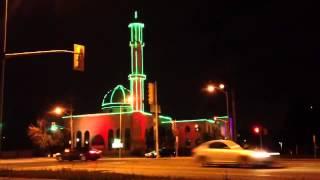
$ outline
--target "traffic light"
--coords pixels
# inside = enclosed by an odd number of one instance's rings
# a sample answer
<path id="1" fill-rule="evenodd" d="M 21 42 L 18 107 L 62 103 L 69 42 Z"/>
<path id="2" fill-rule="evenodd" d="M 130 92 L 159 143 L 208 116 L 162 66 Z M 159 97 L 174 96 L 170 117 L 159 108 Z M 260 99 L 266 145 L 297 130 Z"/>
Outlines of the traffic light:
<path id="1" fill-rule="evenodd" d="M 254 131 L 255 134 L 260 134 L 260 128 L 258 127 L 254 127 L 253 131 Z"/>
<path id="2" fill-rule="evenodd" d="M 155 87 L 154 83 L 148 83 L 148 102 L 151 106 L 152 105 L 156 102 L 154 102 L 155 96 Z"/>
<path id="3" fill-rule="evenodd" d="M 58 127 L 55 122 L 51 122 L 51 125 L 50 130 L 54 132 L 58 130 Z"/>
<path id="4" fill-rule="evenodd" d="M 77 44 L 74 44 L 74 50 L 73 55 L 74 53 L 73 64 L 73 70 L 80 71 L 84 71 L 84 64 L 85 50 L 85 46 Z"/>

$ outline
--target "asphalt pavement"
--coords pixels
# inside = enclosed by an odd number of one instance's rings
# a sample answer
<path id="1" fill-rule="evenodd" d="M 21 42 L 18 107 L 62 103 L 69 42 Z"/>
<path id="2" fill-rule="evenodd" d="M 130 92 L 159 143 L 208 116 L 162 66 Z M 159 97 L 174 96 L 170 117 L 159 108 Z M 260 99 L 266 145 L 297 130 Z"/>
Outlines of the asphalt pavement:
<path id="1" fill-rule="evenodd" d="M 0 160 L 0 164 L 1 168 L 6 168 L 18 170 L 34 170 L 45 169 L 58 170 L 64 168 L 64 169 L 112 172 L 153 176 L 169 176 L 184 177 L 190 179 L 196 178 L 201 179 L 282 179 L 320 179 L 320 160 L 306 159 L 280 159 L 273 168 L 246 168 L 224 167 L 202 167 L 191 158 L 189 157 L 179 157 L 177 158 L 161 158 L 157 159 L 137 158 L 103 158 L 96 161 L 76 161 L 68 162 L 70 161 L 59 162 L 52 158 L 40 158 L 22 159 Z"/>

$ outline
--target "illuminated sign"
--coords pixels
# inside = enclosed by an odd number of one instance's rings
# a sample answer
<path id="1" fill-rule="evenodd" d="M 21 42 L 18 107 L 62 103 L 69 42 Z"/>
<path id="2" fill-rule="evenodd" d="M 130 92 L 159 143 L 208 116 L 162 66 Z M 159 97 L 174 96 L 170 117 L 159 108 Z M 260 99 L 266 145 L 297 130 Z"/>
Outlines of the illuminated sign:
<path id="1" fill-rule="evenodd" d="M 123 143 L 121 143 L 121 140 L 116 138 L 115 138 L 112 144 L 112 148 L 123 148 Z"/>

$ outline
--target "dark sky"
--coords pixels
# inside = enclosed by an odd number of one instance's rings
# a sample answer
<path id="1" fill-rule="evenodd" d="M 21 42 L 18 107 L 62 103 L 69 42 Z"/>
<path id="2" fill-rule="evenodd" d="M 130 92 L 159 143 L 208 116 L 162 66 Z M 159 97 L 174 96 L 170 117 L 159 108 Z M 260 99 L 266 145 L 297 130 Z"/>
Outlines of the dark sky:
<path id="1" fill-rule="evenodd" d="M 106 92 L 121 83 L 129 88 L 128 75 L 130 71 L 129 32 L 128 25 L 133 15 L 134 10 L 138 10 L 142 21 L 145 25 L 144 37 L 146 46 L 144 50 L 145 68 L 148 81 L 157 81 L 159 88 L 159 95 L 162 112 L 178 119 L 187 119 L 208 117 L 225 113 L 225 99 L 222 93 L 210 96 L 201 90 L 209 82 L 224 83 L 235 90 L 237 117 L 239 129 L 248 132 L 254 124 L 262 124 L 270 130 L 278 133 L 290 126 L 290 113 L 301 110 L 313 104 L 313 110 L 317 110 L 320 96 L 319 75 L 319 44 L 318 7 L 313 3 L 289 1 L 248 2 L 224 0 L 216 1 L 207 0 L 197 1 L 145 1 L 111 0 L 107 1 L 63 0 L 10 0 L 9 8 L 7 52 L 15 52 L 54 49 L 73 49 L 73 43 L 85 44 L 86 48 L 86 70 L 82 73 L 71 71 L 72 55 L 31 56 L 16 58 L 7 62 L 5 101 L 5 131 L 9 139 L 17 139 L 19 135 L 24 136 L 28 125 L 45 115 L 48 110 L 57 103 L 72 103 L 77 114 L 99 112 L 102 99 Z"/>

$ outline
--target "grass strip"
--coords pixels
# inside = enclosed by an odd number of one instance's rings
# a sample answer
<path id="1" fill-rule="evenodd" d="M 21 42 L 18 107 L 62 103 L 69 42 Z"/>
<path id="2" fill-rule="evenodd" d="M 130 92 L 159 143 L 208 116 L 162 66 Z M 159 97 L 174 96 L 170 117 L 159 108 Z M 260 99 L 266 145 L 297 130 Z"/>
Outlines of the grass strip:
<path id="1" fill-rule="evenodd" d="M 122 174 L 109 172 L 80 170 L 63 169 L 59 170 L 22 170 L 4 169 L 0 169 L 0 177 L 7 177 L 11 178 L 16 177 L 31 178 L 35 178 L 58 179 L 62 179 L 83 180 L 90 179 L 90 180 L 94 179 L 95 180 L 129 180 L 186 180 L 186 178 L 172 177 L 166 177 L 148 176 L 129 174 Z"/>

